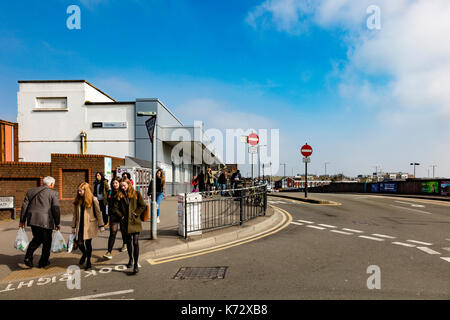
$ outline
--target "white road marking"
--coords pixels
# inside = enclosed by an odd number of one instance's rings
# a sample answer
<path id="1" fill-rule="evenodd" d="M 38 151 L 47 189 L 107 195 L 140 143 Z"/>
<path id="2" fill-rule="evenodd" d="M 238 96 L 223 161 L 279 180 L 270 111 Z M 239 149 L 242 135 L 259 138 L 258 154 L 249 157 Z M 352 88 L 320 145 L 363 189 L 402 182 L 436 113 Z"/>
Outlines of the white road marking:
<path id="1" fill-rule="evenodd" d="M 446 260 L 444 261 L 450 262 L 450 257 L 441 257 L 441 259 Z"/>
<path id="2" fill-rule="evenodd" d="M 364 233 L 364 231 L 357 230 L 353 229 L 343 228 L 343 230 L 357 233 Z"/>
<path id="3" fill-rule="evenodd" d="M 301 225 L 299 226 L 305 225 L 303 223 L 295 222 L 291 222 L 291 224 L 297 225 Z"/>
<path id="4" fill-rule="evenodd" d="M 414 240 L 407 240 L 407 242 L 409 242 L 423 245 L 430 246 L 432 245 L 432 243 L 428 243 Z"/>
<path id="5" fill-rule="evenodd" d="M 392 244 L 393 244 L 409 247 L 416 247 L 416 245 L 406 243 L 398 242 L 392 242 Z"/>
<path id="6" fill-rule="evenodd" d="M 133 288 L 129 290 L 125 290 L 113 292 L 106 293 L 100 294 L 91 295 L 78 297 L 74 298 L 62 299 L 65 300 L 85 300 L 99 298 L 116 295 L 125 294 L 134 292 Z"/>
<path id="7" fill-rule="evenodd" d="M 443 249 L 450 252 L 450 247 L 443 247 L 445 248 L 441 248 Z"/>
<path id="8" fill-rule="evenodd" d="M 309 225 L 307 225 L 307 227 L 316 229 L 321 230 L 326 230 L 326 228 L 322 227 L 315 226 Z"/>
<path id="9" fill-rule="evenodd" d="M 399 201 L 395 201 L 395 202 L 404 204 L 411 205 L 413 207 L 420 207 L 422 208 L 426 206 L 422 205 L 419 205 L 406 202 Z"/>
<path id="10" fill-rule="evenodd" d="M 317 225 L 329 228 L 336 228 L 338 227 L 330 225 L 324 224 L 319 224 Z"/>
<path id="11" fill-rule="evenodd" d="M 420 210 L 409 208 L 402 207 L 393 205 L 390 205 L 390 206 L 402 209 L 409 210 L 421 213 L 429 214 L 431 215 L 432 213 Z"/>
<path id="12" fill-rule="evenodd" d="M 417 249 L 418 249 L 425 252 L 429 254 L 436 255 L 436 254 L 440 255 L 440 253 L 431 249 L 427 247 L 417 247 Z"/>
<path id="13" fill-rule="evenodd" d="M 368 236 L 360 236 L 358 237 L 371 240 L 380 241 L 384 241 L 384 239 L 377 238 Z"/>
<path id="14" fill-rule="evenodd" d="M 314 222 L 303 220 L 296 220 L 299 222 L 309 224 L 313 224 Z"/>
<path id="15" fill-rule="evenodd" d="M 380 234 L 371 234 L 374 236 L 380 237 L 382 238 L 395 239 L 396 237 L 386 235 Z"/>
<path id="16" fill-rule="evenodd" d="M 329 230 L 332 232 L 342 234 L 349 235 L 353 235 L 353 233 L 347 232 L 336 230 Z"/>

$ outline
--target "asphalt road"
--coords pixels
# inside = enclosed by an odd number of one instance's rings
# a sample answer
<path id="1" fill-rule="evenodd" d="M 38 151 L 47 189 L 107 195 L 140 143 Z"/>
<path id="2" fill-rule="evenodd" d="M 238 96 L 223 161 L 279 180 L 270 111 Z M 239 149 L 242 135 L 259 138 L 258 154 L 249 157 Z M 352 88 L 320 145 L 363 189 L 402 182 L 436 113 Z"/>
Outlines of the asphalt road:
<path id="1" fill-rule="evenodd" d="M 81 273 L 81 290 L 69 290 L 61 278 L 38 282 L 14 283 L 5 292 L 5 285 L 0 286 L 0 299 L 61 299 L 83 297 L 98 299 L 233 300 L 238 299 L 249 300 L 272 299 L 276 300 L 327 299 L 450 299 L 450 204 L 445 202 L 346 194 L 330 195 L 310 195 L 331 200 L 342 205 L 318 205 L 269 197 L 269 203 L 286 211 L 292 216 L 292 223 L 282 230 L 267 237 L 223 250 L 179 260 L 152 265 L 146 261 L 141 261 L 141 272 L 134 276 L 127 275 L 121 266 L 110 266 L 110 269 L 97 270 L 95 274 Z M 182 267 L 216 267 L 227 267 L 224 279 L 206 280 L 179 280 L 173 278 Z"/>

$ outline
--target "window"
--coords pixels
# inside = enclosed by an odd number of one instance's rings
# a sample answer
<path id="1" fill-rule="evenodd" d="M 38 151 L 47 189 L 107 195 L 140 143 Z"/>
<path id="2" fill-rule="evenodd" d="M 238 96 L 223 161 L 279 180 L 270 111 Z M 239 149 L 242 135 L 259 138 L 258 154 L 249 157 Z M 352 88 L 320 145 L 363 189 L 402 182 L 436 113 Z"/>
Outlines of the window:
<path id="1" fill-rule="evenodd" d="M 67 97 L 39 97 L 37 98 L 36 99 L 36 106 L 34 110 L 35 111 L 66 111 L 68 110 L 67 105 Z"/>

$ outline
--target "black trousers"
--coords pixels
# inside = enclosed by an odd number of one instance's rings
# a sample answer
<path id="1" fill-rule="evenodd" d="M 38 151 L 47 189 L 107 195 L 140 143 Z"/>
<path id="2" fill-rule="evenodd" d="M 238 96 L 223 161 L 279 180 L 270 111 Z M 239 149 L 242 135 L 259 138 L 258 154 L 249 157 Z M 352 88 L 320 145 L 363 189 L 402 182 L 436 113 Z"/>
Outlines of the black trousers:
<path id="1" fill-rule="evenodd" d="M 33 255 L 35 251 L 41 244 L 43 245 L 42 250 L 41 259 L 40 257 L 39 265 L 45 266 L 44 265 L 48 264 L 50 255 L 52 239 L 52 229 L 47 229 L 35 226 L 31 226 L 33 237 L 32 241 L 29 244 L 25 257 L 26 259 L 33 260 Z"/>
<path id="2" fill-rule="evenodd" d="M 105 226 L 108 222 L 108 218 L 107 209 L 103 201 L 104 200 L 99 200 L 99 204 L 101 212 L 102 212 L 102 216 L 104 224 Z"/>

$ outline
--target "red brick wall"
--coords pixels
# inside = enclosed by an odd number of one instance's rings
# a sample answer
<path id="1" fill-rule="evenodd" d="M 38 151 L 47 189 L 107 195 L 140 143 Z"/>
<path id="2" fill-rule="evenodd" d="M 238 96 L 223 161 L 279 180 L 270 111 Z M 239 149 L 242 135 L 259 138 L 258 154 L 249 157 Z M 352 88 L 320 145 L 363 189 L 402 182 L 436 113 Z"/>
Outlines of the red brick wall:
<path id="1" fill-rule="evenodd" d="M 2 186 L 0 189 L 0 196 L 16 196 L 16 206 L 19 215 L 24 197 L 28 189 L 32 187 L 42 185 L 42 179 L 46 176 L 50 176 L 54 177 L 56 181 L 55 190 L 59 192 L 61 209 L 62 214 L 72 214 L 72 203 L 75 196 L 77 186 L 82 182 L 87 182 L 92 186 L 97 171 L 104 172 L 104 160 L 105 156 L 97 155 L 81 155 L 59 154 L 52 154 L 51 159 L 51 163 L 35 163 L 13 162 L 0 163 L 0 182 Z M 111 157 L 113 169 L 125 163 L 124 159 Z"/>

